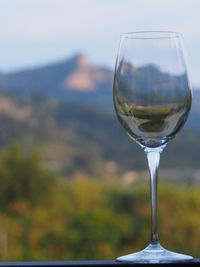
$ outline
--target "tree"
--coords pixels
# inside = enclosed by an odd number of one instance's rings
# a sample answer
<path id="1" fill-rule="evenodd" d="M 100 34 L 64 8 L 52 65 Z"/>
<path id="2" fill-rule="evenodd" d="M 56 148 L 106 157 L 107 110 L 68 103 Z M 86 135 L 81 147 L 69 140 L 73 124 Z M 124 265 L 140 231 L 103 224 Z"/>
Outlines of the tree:
<path id="1" fill-rule="evenodd" d="M 46 169 L 44 167 L 42 164 L 42 160 L 40 151 L 34 150 L 28 153 L 24 152 L 20 144 L 14 144 L 3 150 L 0 154 L 0 179 L 1 183 L 0 192 L 0 206 L 1 210 L 7 210 L 7 208 L 19 201 L 25 201 L 30 204 L 35 204 L 41 202 L 41 200 L 45 198 L 45 194 L 47 196 L 52 189 L 55 181 L 53 172 Z"/>

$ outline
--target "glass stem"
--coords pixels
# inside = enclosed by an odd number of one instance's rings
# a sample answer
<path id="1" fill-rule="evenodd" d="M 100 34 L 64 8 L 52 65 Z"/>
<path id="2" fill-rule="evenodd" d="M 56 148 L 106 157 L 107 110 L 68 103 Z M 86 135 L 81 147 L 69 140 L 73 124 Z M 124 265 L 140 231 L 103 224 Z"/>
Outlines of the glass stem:
<path id="1" fill-rule="evenodd" d="M 158 243 L 158 239 L 157 220 L 157 174 L 159 165 L 160 157 L 160 153 L 162 152 L 163 148 L 164 147 L 160 147 L 158 148 L 153 148 L 155 149 L 150 148 L 146 148 L 145 151 L 147 155 L 148 164 L 149 168 L 150 182 L 150 188 L 151 208 L 151 242 L 152 244 L 156 244 Z"/>

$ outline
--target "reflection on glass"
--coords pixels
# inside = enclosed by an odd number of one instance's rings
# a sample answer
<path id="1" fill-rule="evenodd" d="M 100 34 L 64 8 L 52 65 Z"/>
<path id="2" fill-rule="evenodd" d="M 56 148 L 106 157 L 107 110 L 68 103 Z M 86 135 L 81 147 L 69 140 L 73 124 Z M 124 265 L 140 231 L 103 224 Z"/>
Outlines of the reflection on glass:
<path id="1" fill-rule="evenodd" d="M 170 74 L 161 72 L 155 65 L 148 65 L 137 68 L 132 64 L 121 61 L 116 71 L 114 86 L 115 90 L 114 99 L 117 114 L 120 121 L 126 130 L 128 134 L 138 142 L 145 146 L 152 147 L 156 147 L 164 144 L 174 137 L 186 120 L 191 103 L 191 93 L 188 82 L 186 73 L 177 76 Z"/>
<path id="2" fill-rule="evenodd" d="M 160 154 L 170 139 L 174 138 L 186 121 L 191 106 L 192 98 L 192 94 L 183 53 L 181 37 L 180 33 L 166 32 L 141 32 L 137 33 L 130 33 L 122 35 L 120 46 L 116 63 L 113 91 L 113 99 L 117 117 L 127 133 L 133 140 L 140 144 L 146 153 L 148 161 L 150 176 L 151 202 L 151 242 L 149 246 L 142 251 L 117 258 L 121 261 L 134 262 L 161 262 L 191 260 L 191 256 L 184 255 L 168 251 L 159 245 L 158 241 L 157 222 L 157 169 L 159 164 Z"/>

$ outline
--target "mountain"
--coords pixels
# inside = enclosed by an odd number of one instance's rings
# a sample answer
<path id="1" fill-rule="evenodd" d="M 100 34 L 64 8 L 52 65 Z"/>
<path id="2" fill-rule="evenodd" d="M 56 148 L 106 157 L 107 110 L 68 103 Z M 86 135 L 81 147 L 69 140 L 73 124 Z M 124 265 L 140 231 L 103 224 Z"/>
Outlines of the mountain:
<path id="1" fill-rule="evenodd" d="M 18 93 L 24 96 L 28 96 L 32 95 L 36 92 L 40 92 L 50 99 L 57 100 L 61 100 L 71 104 L 77 104 L 83 106 L 90 106 L 97 107 L 104 111 L 108 111 L 114 113 L 112 99 L 113 70 L 103 67 L 97 66 L 92 63 L 83 54 L 77 54 L 63 61 L 29 69 L 7 73 L 0 72 L 0 91 L 14 93 Z M 148 65 L 137 69 L 133 66 L 127 63 L 127 67 L 133 72 L 133 79 L 138 88 L 143 90 L 144 94 L 144 97 L 148 97 L 147 83 L 145 81 L 144 76 L 152 77 L 152 87 L 162 87 L 163 94 L 167 89 L 167 81 L 169 81 L 169 74 L 162 72 L 156 67 L 152 65 Z M 191 113 L 186 127 L 192 127 L 200 130 L 200 126 L 197 122 L 200 115 L 199 107 L 200 97 L 200 90 L 194 90 L 193 104 Z M 170 83 L 173 77 L 174 85 L 179 78 L 175 76 L 171 77 Z"/>
<path id="2" fill-rule="evenodd" d="M 96 66 L 89 61 L 84 55 L 78 54 L 70 58 L 61 62 L 55 63 L 40 67 L 31 69 L 8 73 L 0 73 L 0 89 L 3 90 L 19 92 L 25 95 L 29 95 L 38 90 L 42 91 L 47 97 L 55 99 L 63 99 L 71 103 L 78 103 L 96 106 L 103 106 L 110 110 L 111 102 L 113 73 L 110 69 Z"/>
<path id="3" fill-rule="evenodd" d="M 28 149 L 34 147 L 40 147 L 44 153 L 45 162 L 49 166 L 64 173 L 70 173 L 78 170 L 93 174 L 97 171 L 105 170 L 101 166 L 106 162 L 116 163 L 119 169 L 142 169 L 146 167 L 143 153 L 137 144 L 129 139 L 120 125 L 113 113 L 112 93 L 113 71 L 107 68 L 100 67 L 93 64 L 83 55 L 76 55 L 66 60 L 32 69 L 9 73 L 0 73 L 0 124 L 2 125 L 0 133 L 0 149 L 13 142 L 20 142 Z M 193 104 L 190 116 L 179 137 L 170 143 L 163 154 L 164 159 L 160 164 L 166 168 L 185 168 L 189 166 L 195 168 L 199 167 L 198 153 L 200 146 L 199 138 L 200 126 L 198 122 L 200 117 L 200 91 L 194 90 Z M 160 78 L 160 82 L 167 79 L 167 74 L 162 72 L 153 66 L 147 66 L 134 70 L 135 78 L 140 86 L 144 83 L 145 71 Z M 44 98 L 31 97 L 31 101 L 22 101 L 24 95 L 32 95 L 39 91 L 44 93 Z M 19 93 L 15 99 L 15 92 Z M 53 99 L 57 101 L 48 101 Z"/>

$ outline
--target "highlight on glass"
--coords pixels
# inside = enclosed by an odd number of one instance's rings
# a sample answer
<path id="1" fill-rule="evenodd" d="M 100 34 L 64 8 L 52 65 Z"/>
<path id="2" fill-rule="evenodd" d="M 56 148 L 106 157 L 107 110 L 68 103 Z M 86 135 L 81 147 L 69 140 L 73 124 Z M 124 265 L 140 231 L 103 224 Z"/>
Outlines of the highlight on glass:
<path id="1" fill-rule="evenodd" d="M 137 32 L 122 34 L 116 62 L 113 89 L 113 101 L 117 117 L 123 127 L 130 138 L 139 144 L 146 154 L 149 168 L 151 205 L 151 228 L 150 243 L 144 250 L 131 254 L 119 257 L 117 260 L 127 262 L 151 263 L 189 261 L 193 259 L 192 256 L 185 255 L 169 251 L 162 247 L 159 243 L 157 225 L 157 174 L 159 163 L 161 153 L 169 141 L 174 138 L 181 129 L 186 121 L 191 107 L 192 99 L 192 90 L 188 75 L 183 46 L 183 39 L 181 34 L 176 32 L 156 31 Z"/>

